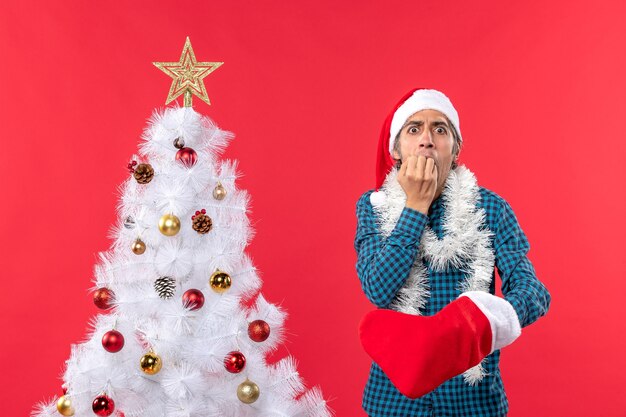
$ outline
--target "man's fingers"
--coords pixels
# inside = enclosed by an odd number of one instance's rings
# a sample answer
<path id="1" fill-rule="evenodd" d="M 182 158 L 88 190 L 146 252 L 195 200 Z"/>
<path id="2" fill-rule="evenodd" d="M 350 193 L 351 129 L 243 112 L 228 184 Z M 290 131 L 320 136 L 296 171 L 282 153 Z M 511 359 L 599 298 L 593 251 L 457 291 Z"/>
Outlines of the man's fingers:
<path id="1" fill-rule="evenodd" d="M 399 174 L 398 174 L 400 177 L 405 175 L 407 168 L 407 160 L 405 157 L 405 159 L 401 164 L 399 171 Z"/>
<path id="2" fill-rule="evenodd" d="M 428 158 L 426 162 L 425 170 L 424 175 L 424 179 L 431 179 L 433 175 L 434 158 Z"/>
<path id="3" fill-rule="evenodd" d="M 405 171 L 405 175 L 408 177 L 413 177 L 411 176 L 415 175 L 416 157 L 412 155 L 409 155 L 405 160 L 406 167 Z"/>
<path id="4" fill-rule="evenodd" d="M 424 174 L 426 162 L 426 157 L 422 156 L 424 155 L 420 155 L 417 157 L 416 174 L 417 178 L 421 178 L 422 179 L 424 178 Z"/>

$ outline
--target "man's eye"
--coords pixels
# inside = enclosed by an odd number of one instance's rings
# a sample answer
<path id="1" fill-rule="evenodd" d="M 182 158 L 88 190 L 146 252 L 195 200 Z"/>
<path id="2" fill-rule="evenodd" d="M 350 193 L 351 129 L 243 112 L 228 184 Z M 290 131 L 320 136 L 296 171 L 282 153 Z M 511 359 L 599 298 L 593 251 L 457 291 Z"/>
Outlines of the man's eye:
<path id="1" fill-rule="evenodd" d="M 446 132 L 447 132 L 445 128 L 441 127 L 437 127 L 436 130 L 437 133 L 442 134 L 446 134 Z"/>
<path id="2" fill-rule="evenodd" d="M 414 126 L 413 127 L 409 127 L 408 132 L 409 133 L 416 133 L 418 132 L 418 128 Z"/>

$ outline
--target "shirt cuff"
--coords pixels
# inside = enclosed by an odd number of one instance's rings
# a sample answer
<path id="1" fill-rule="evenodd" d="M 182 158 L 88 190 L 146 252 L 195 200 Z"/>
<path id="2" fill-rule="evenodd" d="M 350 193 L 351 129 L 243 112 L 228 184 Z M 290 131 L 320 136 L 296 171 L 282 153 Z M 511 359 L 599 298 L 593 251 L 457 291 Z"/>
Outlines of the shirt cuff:
<path id="1" fill-rule="evenodd" d="M 428 223 L 428 216 L 414 209 L 408 207 L 404 207 L 393 231 L 389 237 L 397 243 L 401 245 L 412 245 L 418 243 L 425 228 Z"/>

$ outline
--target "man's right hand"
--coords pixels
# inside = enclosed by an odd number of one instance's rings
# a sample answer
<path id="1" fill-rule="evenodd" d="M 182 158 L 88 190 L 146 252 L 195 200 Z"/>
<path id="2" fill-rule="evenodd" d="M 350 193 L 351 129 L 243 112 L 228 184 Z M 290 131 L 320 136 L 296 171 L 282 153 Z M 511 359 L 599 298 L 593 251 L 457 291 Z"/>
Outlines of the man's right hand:
<path id="1" fill-rule="evenodd" d="M 409 155 L 403 162 L 400 168 L 397 179 L 407 196 L 406 207 L 414 209 L 428 216 L 428 211 L 433 200 L 437 189 L 438 173 L 437 168 L 432 158 L 428 158 L 423 155 Z"/>

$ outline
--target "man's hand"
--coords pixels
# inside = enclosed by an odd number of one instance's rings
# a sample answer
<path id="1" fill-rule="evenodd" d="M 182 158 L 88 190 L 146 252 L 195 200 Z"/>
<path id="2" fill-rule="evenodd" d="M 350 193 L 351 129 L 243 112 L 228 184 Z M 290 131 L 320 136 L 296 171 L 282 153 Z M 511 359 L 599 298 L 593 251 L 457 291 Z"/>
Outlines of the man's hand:
<path id="1" fill-rule="evenodd" d="M 425 157 L 424 155 L 410 155 L 402 162 L 397 179 L 407 196 L 406 206 L 419 211 L 426 215 L 434 198 L 437 189 L 438 171 L 433 159 Z"/>

